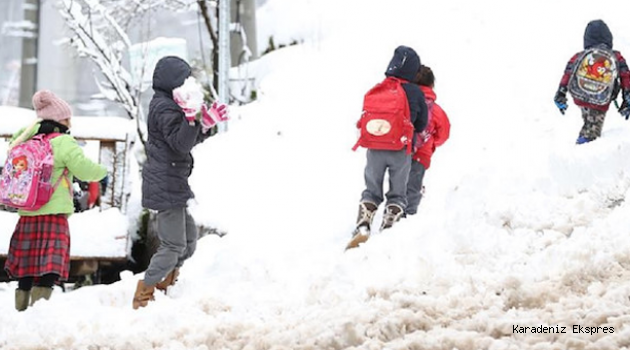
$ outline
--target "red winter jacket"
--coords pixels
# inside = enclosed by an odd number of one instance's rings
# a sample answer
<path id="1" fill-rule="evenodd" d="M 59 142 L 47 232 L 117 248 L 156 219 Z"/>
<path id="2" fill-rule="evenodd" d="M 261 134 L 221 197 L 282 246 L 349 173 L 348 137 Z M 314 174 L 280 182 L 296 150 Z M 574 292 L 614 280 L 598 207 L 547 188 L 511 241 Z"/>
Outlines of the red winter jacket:
<path id="1" fill-rule="evenodd" d="M 419 86 L 424 94 L 427 106 L 433 106 L 429 108 L 429 121 L 427 127 L 421 134 L 427 140 L 415 152 L 412 159 L 419 162 L 427 169 L 430 168 L 431 158 L 436 148 L 445 143 L 449 137 L 450 133 L 450 122 L 444 110 L 436 103 L 436 95 L 432 88 L 425 86 Z"/>
<path id="2" fill-rule="evenodd" d="M 620 79 L 621 91 L 624 92 L 630 90 L 630 72 L 625 59 L 619 51 L 613 50 L 619 66 L 618 71 Z M 582 51 L 575 54 L 569 61 L 566 66 L 565 71 L 561 79 L 560 86 L 566 88 L 573 72 L 576 61 L 582 53 Z M 602 106 L 590 104 L 578 99 L 573 98 L 574 102 L 577 106 L 603 111 L 606 112 L 609 108 L 610 103 L 607 105 Z"/>

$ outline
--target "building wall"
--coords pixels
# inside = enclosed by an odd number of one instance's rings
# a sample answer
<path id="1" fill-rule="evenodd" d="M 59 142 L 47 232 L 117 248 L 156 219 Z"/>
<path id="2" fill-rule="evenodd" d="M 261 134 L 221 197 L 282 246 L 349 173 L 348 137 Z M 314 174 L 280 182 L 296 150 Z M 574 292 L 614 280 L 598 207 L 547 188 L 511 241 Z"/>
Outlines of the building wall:
<path id="1" fill-rule="evenodd" d="M 58 0 L 41 0 L 40 15 L 40 32 L 38 51 L 37 89 L 47 88 L 72 104 L 75 115 L 126 115 L 121 108 L 110 102 L 93 98 L 99 91 L 95 81 L 102 78 L 95 65 L 89 59 L 77 57 L 74 49 L 62 43 L 64 39 L 73 35 L 67 27 L 55 6 Z M 187 39 L 188 61 L 192 64 L 211 69 L 211 42 L 202 19 L 196 11 L 177 13 L 169 12 L 155 13 L 136 19 L 131 27 L 127 28 L 131 43 L 137 43 L 147 41 L 160 37 L 174 37 Z M 17 60 L 18 66 L 21 55 L 21 38 L 0 35 L 0 104 L 13 104 L 3 102 L 4 96 L 9 96 L 8 89 L 11 73 L 7 65 Z M 0 0 L 0 23 L 22 19 L 22 0 Z M 254 33 L 250 35 L 252 52 L 256 58 L 257 52 Z M 143 95 L 145 107 L 152 93 L 149 89 Z M 242 14 L 255 21 L 255 13 Z M 249 23 L 246 30 L 256 30 Z"/>
<path id="2" fill-rule="evenodd" d="M 0 3 L 0 105 L 6 105 L 17 106 L 18 102 L 19 86 L 19 72 L 21 55 L 22 39 L 11 27 L 11 24 L 23 20 L 22 0 L 1 0 Z"/>
<path id="3" fill-rule="evenodd" d="M 81 61 L 76 58 L 72 49 L 59 43 L 69 32 L 64 23 L 55 6 L 55 1 L 48 0 L 41 3 L 40 8 L 40 30 L 38 46 L 38 56 L 37 89 L 49 89 L 68 102 L 73 106 L 74 112 L 77 113 L 77 104 L 93 90 L 85 87 L 79 89 L 79 82 L 80 72 L 84 66 Z"/>

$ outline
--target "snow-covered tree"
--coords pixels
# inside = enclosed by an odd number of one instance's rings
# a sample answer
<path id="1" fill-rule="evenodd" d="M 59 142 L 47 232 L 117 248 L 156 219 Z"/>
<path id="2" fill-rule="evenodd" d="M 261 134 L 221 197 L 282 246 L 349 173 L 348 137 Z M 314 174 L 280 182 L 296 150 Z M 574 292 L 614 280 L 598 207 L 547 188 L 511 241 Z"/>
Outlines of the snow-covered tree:
<path id="1" fill-rule="evenodd" d="M 201 13 L 206 29 L 213 44 L 212 60 L 213 64 L 213 83 L 217 82 L 218 59 L 217 46 L 217 35 L 213 21 L 216 25 L 216 16 L 210 13 L 212 8 L 216 9 L 216 1 L 196 0 L 155 0 L 151 1 L 139 0 L 59 0 L 60 13 L 73 34 L 67 41 L 74 48 L 79 56 L 87 58 L 93 62 L 102 74 L 102 79 L 96 81 L 103 98 L 120 104 L 131 119 L 137 120 L 137 129 L 140 140 L 144 143 L 146 138 L 144 114 L 141 110 L 140 98 L 142 90 L 139 79 L 134 79 L 131 73 L 123 64 L 123 58 L 133 44 L 126 33 L 135 20 L 158 10 L 177 11 L 192 11 L 196 9 Z M 217 86 L 209 86 L 210 91 Z"/>
<path id="2" fill-rule="evenodd" d="M 139 101 L 141 92 L 139 84 L 134 81 L 130 73 L 123 65 L 123 58 L 131 43 L 127 34 L 105 6 L 96 0 L 60 0 L 59 5 L 61 14 L 67 25 L 72 31 L 74 35 L 67 41 L 76 51 L 79 56 L 90 59 L 98 68 L 102 74 L 103 80 L 96 80 L 98 87 L 104 98 L 119 103 L 124 109 L 128 117 L 137 121 L 137 129 L 140 140 L 144 143 L 146 139 L 144 118 Z"/>
<path id="3" fill-rule="evenodd" d="M 191 10 L 195 9 L 197 0 L 154 0 L 150 1 L 144 0 L 100 0 L 101 5 L 108 9 L 110 15 L 119 23 L 122 28 L 128 29 L 133 23 L 136 20 L 143 17 L 152 11 L 159 10 L 176 11 L 187 10 Z"/>

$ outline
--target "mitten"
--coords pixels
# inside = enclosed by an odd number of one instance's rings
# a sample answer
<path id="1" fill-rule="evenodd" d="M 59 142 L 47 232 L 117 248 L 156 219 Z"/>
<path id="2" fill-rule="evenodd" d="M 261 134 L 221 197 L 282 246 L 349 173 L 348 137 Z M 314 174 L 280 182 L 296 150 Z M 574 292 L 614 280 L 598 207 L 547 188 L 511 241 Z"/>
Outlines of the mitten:
<path id="1" fill-rule="evenodd" d="M 210 108 L 209 108 L 204 104 L 201 109 L 202 113 L 201 123 L 202 125 L 202 131 L 205 133 L 219 122 L 227 121 L 229 118 L 226 104 L 214 102 Z"/>
<path id="2" fill-rule="evenodd" d="M 561 86 L 556 93 L 555 98 L 554 96 L 554 101 L 557 107 L 564 116 L 566 110 L 568 108 L 566 95 L 567 89 L 566 87 Z"/>
<path id="3" fill-rule="evenodd" d="M 621 107 L 619 108 L 619 112 L 627 121 L 630 117 L 630 91 L 625 91 L 623 94 L 623 101 Z"/>

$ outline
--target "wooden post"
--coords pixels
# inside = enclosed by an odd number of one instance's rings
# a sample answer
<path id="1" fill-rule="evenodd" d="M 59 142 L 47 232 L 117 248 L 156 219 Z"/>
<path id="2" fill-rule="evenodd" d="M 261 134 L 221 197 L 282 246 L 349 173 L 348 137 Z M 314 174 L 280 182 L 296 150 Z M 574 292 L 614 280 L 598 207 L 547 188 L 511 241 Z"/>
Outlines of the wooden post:
<path id="1" fill-rule="evenodd" d="M 105 192 L 103 194 L 104 201 L 101 206 L 102 209 L 107 209 L 115 206 L 115 200 L 116 168 L 116 163 L 115 159 L 116 151 L 116 141 L 101 141 L 100 144 L 99 163 L 104 164 L 109 167 L 108 171 L 108 175 L 110 176 Z"/>

